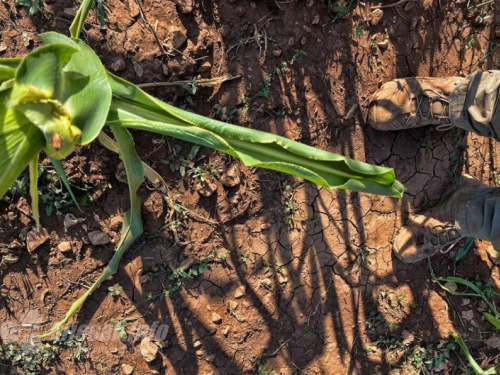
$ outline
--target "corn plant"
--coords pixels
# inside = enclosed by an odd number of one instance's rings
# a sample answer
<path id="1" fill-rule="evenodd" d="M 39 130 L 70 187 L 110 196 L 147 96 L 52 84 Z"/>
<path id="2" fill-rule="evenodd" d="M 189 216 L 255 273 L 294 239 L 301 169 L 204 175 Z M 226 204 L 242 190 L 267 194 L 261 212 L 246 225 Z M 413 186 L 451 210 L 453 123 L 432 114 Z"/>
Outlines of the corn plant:
<path id="1" fill-rule="evenodd" d="M 92 49 L 78 39 L 91 6 L 92 0 L 83 0 L 70 29 L 70 37 L 52 32 L 41 34 L 40 38 L 44 45 L 22 58 L 0 59 L 0 198 L 4 195 L 19 175 L 29 166 L 32 209 L 37 229 L 41 228 L 38 211 L 37 168 L 40 153 L 44 151 L 51 159 L 62 180 L 68 187 L 61 161 L 79 145 L 89 144 L 97 138 L 106 147 L 118 153 L 125 166 L 131 202 L 130 209 L 125 213 L 121 236 L 114 255 L 103 273 L 89 290 L 73 304 L 65 316 L 48 334 L 62 327 L 104 280 L 115 274 L 122 255 L 143 232 L 140 210 L 140 200 L 136 192 L 146 177 L 155 180 L 155 172 L 140 160 L 128 129 L 136 129 L 161 134 L 218 150 L 240 159 L 247 166 L 266 168 L 304 178 L 326 188 L 346 189 L 401 198 L 405 188 L 395 177 L 393 169 L 367 164 L 301 144 L 279 136 L 218 121 L 176 108 L 147 94 L 131 83 L 108 72 Z M 102 129 L 108 127 L 114 136 L 116 143 Z"/>
<path id="2" fill-rule="evenodd" d="M 482 311 L 484 319 L 500 331 L 500 313 L 497 308 L 493 299 L 493 294 L 498 294 L 492 290 L 490 282 L 484 284 L 477 279 L 476 282 L 472 282 L 459 277 L 450 276 L 448 277 L 436 277 L 429 258 L 428 264 L 432 279 L 444 290 L 453 295 L 458 296 L 481 298 L 491 312 Z M 452 332 L 450 334 L 460 347 L 464 355 L 472 368 L 477 375 L 485 375 L 496 374 L 500 366 L 500 361 L 494 366 L 486 370 L 482 370 L 480 366 L 472 356 L 464 340 L 459 334 Z M 452 290 L 445 285 L 448 283 L 453 283 L 465 287 L 465 290 Z"/>

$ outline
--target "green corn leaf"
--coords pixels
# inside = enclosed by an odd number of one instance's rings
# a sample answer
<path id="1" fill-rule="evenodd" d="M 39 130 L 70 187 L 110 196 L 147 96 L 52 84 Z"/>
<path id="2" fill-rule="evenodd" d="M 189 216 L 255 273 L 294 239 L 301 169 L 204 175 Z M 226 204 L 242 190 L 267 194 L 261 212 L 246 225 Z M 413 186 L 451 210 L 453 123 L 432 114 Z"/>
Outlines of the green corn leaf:
<path id="1" fill-rule="evenodd" d="M 477 375 L 496 375 L 496 368 L 494 367 L 486 370 L 482 370 L 480 366 L 472 356 L 468 348 L 463 339 L 459 334 L 455 333 L 450 333 L 450 334 L 460 347 L 464 355 L 472 368 Z"/>
<path id="2" fill-rule="evenodd" d="M 65 89 L 60 101 L 72 117 L 72 123 L 78 127 L 82 132 L 80 144 L 84 145 L 90 143 L 97 137 L 105 123 L 112 97 L 111 89 L 105 69 L 94 51 L 83 42 L 75 39 L 70 39 L 58 33 L 51 32 L 40 35 L 40 39 L 46 44 L 64 44 L 69 47 L 78 48 L 78 50 L 72 57 L 65 68 L 65 79 L 64 81 Z"/>
<path id="3" fill-rule="evenodd" d="M 323 187 L 354 190 L 396 197 L 401 197 L 406 188 L 395 177 L 393 169 L 367 164 L 321 150 L 272 134 L 229 124 L 211 119 L 173 107 L 145 93 L 132 84 L 108 73 L 114 96 L 108 120 L 108 124 L 119 124 L 123 126 L 162 134 L 181 139 L 219 150 L 241 159 L 245 165 L 271 169 L 305 178 Z"/>
<path id="4" fill-rule="evenodd" d="M 122 229 L 120 241 L 115 250 L 115 253 L 110 262 L 98 279 L 78 300 L 73 303 L 63 319 L 54 325 L 51 330 L 41 335 L 40 337 L 45 337 L 59 331 L 79 309 L 90 295 L 99 288 L 102 283 L 117 272 L 119 263 L 123 255 L 136 239 L 142 234 L 143 230 L 141 215 L 141 202 L 140 198 L 137 194 L 137 190 L 144 181 L 142 161 L 137 154 L 133 140 L 127 130 L 122 127 L 117 126 L 113 126 L 112 130 L 118 144 L 120 151 L 120 157 L 124 164 L 127 176 L 131 204 L 130 208 L 125 214 Z"/>
<path id="5" fill-rule="evenodd" d="M 30 190 L 31 201 L 33 216 L 36 224 L 36 228 L 39 229 L 41 228 L 40 220 L 39 207 L 39 201 L 38 178 L 38 170 L 39 154 L 36 154 L 29 163 Z"/>
<path id="6" fill-rule="evenodd" d="M 83 0 L 73 21 L 70 27 L 70 33 L 72 38 L 78 38 L 82 31 L 87 16 L 89 12 L 92 7 L 92 0 Z"/>
<path id="7" fill-rule="evenodd" d="M 500 330 L 500 319 L 489 313 L 485 312 L 483 312 L 483 315 L 487 321 L 499 330 Z"/>
<path id="8" fill-rule="evenodd" d="M 0 198 L 4 195 L 17 178 L 28 165 L 31 160 L 43 149 L 45 142 L 43 134 L 39 129 L 32 125 L 26 117 L 21 113 L 11 108 L 7 108 L 7 103 L 11 90 L 0 91 Z"/>

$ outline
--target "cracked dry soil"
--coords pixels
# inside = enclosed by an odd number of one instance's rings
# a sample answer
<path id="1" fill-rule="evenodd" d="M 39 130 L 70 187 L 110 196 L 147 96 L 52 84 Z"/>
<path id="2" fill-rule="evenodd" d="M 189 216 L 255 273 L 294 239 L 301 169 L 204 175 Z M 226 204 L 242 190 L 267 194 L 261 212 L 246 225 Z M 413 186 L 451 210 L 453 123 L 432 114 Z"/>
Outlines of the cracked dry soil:
<path id="1" fill-rule="evenodd" d="M 325 374 L 426 373 L 409 356 L 415 348 L 448 340 L 450 330 L 463 334 L 476 358 L 486 367 L 495 363 L 499 350 L 484 343 L 496 333 L 479 317 L 478 301 L 449 296 L 432 282 L 426 262 L 405 266 L 391 254 L 391 240 L 413 207 L 424 209 L 437 203 L 446 188 L 465 172 L 490 185 L 499 186 L 499 143 L 459 131 L 440 132 L 430 128 L 384 133 L 373 130 L 363 121 L 368 99 L 382 83 L 398 77 L 466 75 L 473 71 L 500 68 L 499 10 L 496 4 L 468 9 L 466 0 L 420 0 L 374 11 L 381 2 L 354 2 L 346 16 L 332 19 L 325 1 L 193 1 L 154 1 L 112 0 L 105 2 L 107 20 L 103 28 L 92 14 L 85 37 L 109 69 L 135 83 L 213 78 L 231 74 L 240 77 L 213 87 L 197 86 L 196 94 L 178 86 L 147 89 L 152 95 L 206 115 L 273 132 L 327 150 L 372 163 L 394 167 L 398 177 L 409 189 L 402 200 L 341 191 L 331 191 L 270 171 L 248 169 L 225 155 L 202 148 L 191 161 L 188 157 L 192 145 L 145 133 L 133 132 L 140 156 L 162 174 L 170 188 L 170 202 L 184 207 L 171 216 L 171 208 L 162 193 L 145 184 L 141 190 L 145 232 L 124 257 L 119 272 L 86 302 L 74 321 L 91 326 L 124 319 L 151 326 L 158 321 L 170 327 L 155 360 L 147 364 L 140 352 L 141 336 L 130 331 L 133 341 L 82 339 L 89 352 L 80 360 L 74 359 L 74 349 L 61 349 L 59 359 L 43 366 L 42 372 L 75 374 L 150 373 L 179 374 Z M 11 194 L 0 202 L 0 249 L 3 257 L 15 255 L 20 259 L 2 270 L 0 320 L 41 332 L 63 317 L 70 305 L 96 279 L 111 257 L 128 203 L 127 189 L 116 173 L 120 159 L 96 143 L 80 149 L 63 163 L 72 183 L 85 203 L 83 213 L 68 203 L 50 212 L 42 208 L 42 224 L 50 231 L 50 240 L 30 254 L 22 243 L 23 233 L 31 224 L 28 198 Z M 26 9 L 8 0 L 0 2 L 0 57 L 22 56 L 40 44 L 37 33 L 50 30 L 66 31 L 77 3 L 60 0 L 45 1 L 44 10 L 30 18 Z M 498 289 L 499 269 L 487 255 L 487 242 L 476 241 L 471 252 L 456 265 L 456 276 L 491 280 Z M 170 270 L 206 259 L 209 269 L 185 282 L 169 296 L 161 297 L 174 283 Z M 432 264 L 438 275 L 452 275 L 452 254 L 435 256 Z M 201 166 L 214 191 L 209 197 L 201 195 L 192 169 Z M 444 373 L 465 373 L 456 349 L 438 370 Z M 95 229 L 106 233 L 112 241 L 107 245 L 93 246 L 86 235 Z M 231 188 L 220 183 L 232 164 L 241 180 Z M 62 224 L 67 211 L 86 220 L 68 229 Z M 62 198 L 47 188 L 47 207 Z M 119 297 L 109 294 L 108 286 L 123 286 Z M 59 244 L 69 240 L 70 250 L 60 251 Z M 174 34 L 178 37 L 176 50 L 169 50 Z M 181 175 L 182 160 L 187 160 L 186 173 Z M 33 312 L 38 321 L 32 322 L 26 312 Z M 2 360 L 0 372 L 10 367 Z"/>

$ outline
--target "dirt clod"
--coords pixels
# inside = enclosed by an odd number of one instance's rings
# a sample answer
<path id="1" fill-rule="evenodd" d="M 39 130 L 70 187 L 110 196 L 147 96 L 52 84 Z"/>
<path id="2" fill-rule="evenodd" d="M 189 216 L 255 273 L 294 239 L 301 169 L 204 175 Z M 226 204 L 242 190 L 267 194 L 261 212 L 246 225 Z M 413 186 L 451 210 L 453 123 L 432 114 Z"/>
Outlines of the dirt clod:
<path id="1" fill-rule="evenodd" d="M 37 228 L 34 229 L 28 232 L 26 240 L 27 246 L 28 251 L 32 252 L 36 250 L 37 249 L 50 238 L 48 231 L 44 228 L 35 229 Z"/>
<path id="2" fill-rule="evenodd" d="M 489 347 L 495 349 L 496 349 L 500 348 L 500 337 L 493 335 L 485 341 L 485 344 Z"/>
<path id="3" fill-rule="evenodd" d="M 457 284 L 453 282 L 451 282 L 449 281 L 444 284 L 445 287 L 451 291 L 454 292 L 457 290 Z"/>
<path id="4" fill-rule="evenodd" d="M 373 26 L 374 26 L 378 25 L 383 17 L 384 13 L 384 11 L 380 9 L 376 9 L 372 11 L 371 16 L 370 24 Z"/>
<path id="5" fill-rule="evenodd" d="M 211 318 L 213 323 L 218 325 L 222 324 L 223 318 L 222 320 L 222 316 L 215 312 L 212 312 L 212 314 Z"/>
<path id="6" fill-rule="evenodd" d="M 213 182 L 206 179 L 203 181 L 197 181 L 195 185 L 195 189 L 197 190 L 199 194 L 205 197 L 210 197 L 217 189 L 217 185 Z"/>
<path id="7" fill-rule="evenodd" d="M 105 233 L 101 231 L 93 231 L 89 233 L 88 232 L 88 237 L 92 245 L 96 246 L 101 245 L 105 245 L 110 243 L 110 239 L 108 235 Z"/>
<path id="8" fill-rule="evenodd" d="M 124 363 L 124 364 L 121 365 L 122 372 L 126 375 L 131 375 L 134 371 L 134 367 L 132 365 Z"/>
<path id="9" fill-rule="evenodd" d="M 68 229 L 77 225 L 85 221 L 85 219 L 75 217 L 73 214 L 69 213 L 65 215 L 64 222 L 64 227 Z"/>
<path id="10" fill-rule="evenodd" d="M 133 60 L 133 65 L 134 71 L 136 74 L 138 78 L 142 78 L 144 74 L 144 70 L 140 64 L 134 61 Z"/>
<path id="11" fill-rule="evenodd" d="M 246 289 L 244 285 L 237 287 L 234 293 L 234 298 L 239 299 L 243 297 L 246 293 Z"/>
<path id="12" fill-rule="evenodd" d="M 178 49 L 182 47 L 182 45 L 186 42 L 187 38 L 186 32 L 183 28 L 176 26 L 169 26 L 167 29 L 167 36 L 164 42 L 167 46 L 168 47 L 172 49 Z"/>
<path id="13" fill-rule="evenodd" d="M 126 69 L 126 63 L 124 59 L 119 59 L 117 60 L 111 64 L 111 70 L 115 71 L 116 72 L 122 71 Z"/>
<path id="14" fill-rule="evenodd" d="M 466 310 L 461 313 L 461 315 L 464 320 L 471 321 L 473 319 L 474 315 L 474 314 L 473 310 Z"/>
<path id="15" fill-rule="evenodd" d="M 159 348 L 149 337 L 145 337 L 141 342 L 140 347 L 140 352 L 145 361 L 149 363 L 154 361 L 157 357 L 159 353 Z"/>
<path id="16" fill-rule="evenodd" d="M 237 164 L 232 164 L 223 175 L 220 180 L 220 181 L 224 186 L 229 187 L 233 187 L 239 185 L 241 181 L 240 176 L 240 170 Z"/>
<path id="17" fill-rule="evenodd" d="M 63 241 L 57 246 L 57 250 L 62 253 L 68 253 L 72 251 L 72 249 L 71 242 L 67 241 Z"/>

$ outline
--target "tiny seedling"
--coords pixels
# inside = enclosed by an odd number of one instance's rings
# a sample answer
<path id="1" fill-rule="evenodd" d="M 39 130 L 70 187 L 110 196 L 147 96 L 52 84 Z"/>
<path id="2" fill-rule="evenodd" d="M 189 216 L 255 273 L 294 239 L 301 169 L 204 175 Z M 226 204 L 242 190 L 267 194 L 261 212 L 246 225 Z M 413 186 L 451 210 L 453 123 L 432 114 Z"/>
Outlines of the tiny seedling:
<path id="1" fill-rule="evenodd" d="M 123 287 L 119 286 L 111 286 L 108 288 L 108 292 L 110 296 L 116 297 L 120 296 L 123 290 Z"/>
<path id="2" fill-rule="evenodd" d="M 119 319 L 111 318 L 110 323 L 119 334 L 120 339 L 125 340 L 128 336 L 128 334 L 126 330 L 128 326 L 132 325 L 132 322 L 124 318 Z"/>

